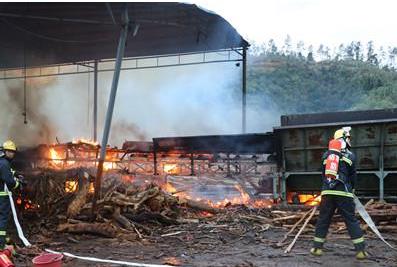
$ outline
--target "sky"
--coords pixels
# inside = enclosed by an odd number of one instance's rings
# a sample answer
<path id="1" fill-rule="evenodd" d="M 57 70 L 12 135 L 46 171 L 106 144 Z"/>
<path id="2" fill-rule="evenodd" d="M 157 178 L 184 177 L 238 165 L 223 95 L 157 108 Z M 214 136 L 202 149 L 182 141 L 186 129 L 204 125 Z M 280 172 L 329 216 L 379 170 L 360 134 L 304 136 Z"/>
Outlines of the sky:
<path id="1" fill-rule="evenodd" d="M 232 24 L 245 39 L 259 43 L 274 39 L 278 44 L 284 41 L 288 33 L 291 37 L 293 42 L 304 41 L 305 44 L 317 46 L 322 43 L 331 47 L 335 47 L 342 43 L 346 44 L 352 41 L 360 41 L 365 44 L 370 40 L 374 41 L 375 46 L 397 46 L 397 36 L 395 32 L 397 25 L 396 17 L 397 13 L 397 1 L 389 0 L 315 0 L 247 0 L 241 1 L 213 0 L 198 0 L 193 2 L 222 16 Z"/>

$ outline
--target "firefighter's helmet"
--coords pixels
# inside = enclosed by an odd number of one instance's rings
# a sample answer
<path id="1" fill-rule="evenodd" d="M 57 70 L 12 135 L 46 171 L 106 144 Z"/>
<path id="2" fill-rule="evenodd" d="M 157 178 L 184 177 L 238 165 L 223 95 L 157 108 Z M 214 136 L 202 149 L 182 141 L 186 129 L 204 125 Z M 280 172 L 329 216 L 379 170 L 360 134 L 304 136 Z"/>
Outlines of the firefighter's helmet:
<path id="1" fill-rule="evenodd" d="M 17 151 L 17 148 L 15 144 L 12 140 L 8 140 L 4 142 L 3 145 L 3 150 L 16 151 Z"/>
<path id="2" fill-rule="evenodd" d="M 335 131 L 334 135 L 334 139 L 343 139 L 349 147 L 351 147 L 350 138 L 351 140 L 350 130 L 351 132 L 351 128 L 350 126 L 348 127 L 342 127 L 342 128 Z"/>

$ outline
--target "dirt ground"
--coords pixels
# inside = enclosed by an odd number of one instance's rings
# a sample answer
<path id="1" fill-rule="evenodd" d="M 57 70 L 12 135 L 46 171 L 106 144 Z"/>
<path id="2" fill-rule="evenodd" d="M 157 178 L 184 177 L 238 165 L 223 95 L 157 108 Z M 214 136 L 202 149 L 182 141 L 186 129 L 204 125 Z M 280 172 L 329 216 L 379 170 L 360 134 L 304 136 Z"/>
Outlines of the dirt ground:
<path id="1" fill-rule="evenodd" d="M 305 266 L 372 266 L 383 266 L 388 267 L 397 266 L 397 253 L 388 248 L 384 243 L 367 232 L 366 238 L 370 257 L 364 261 L 356 261 L 354 250 L 346 232 L 339 234 L 329 234 L 325 249 L 325 254 L 321 257 L 312 257 L 309 252 L 311 245 L 312 233 L 305 233 L 299 238 L 291 253 L 284 255 L 284 249 L 292 241 L 293 236 L 289 238 L 283 247 L 277 247 L 277 243 L 288 230 L 280 227 L 260 227 L 256 224 L 220 223 L 214 223 L 212 219 L 204 219 L 196 223 L 167 226 L 159 226 L 155 228 L 150 236 L 146 236 L 141 240 L 127 241 L 125 237 L 121 238 L 102 238 L 92 235 L 76 235 L 60 233 L 48 233 L 45 240 L 41 234 L 30 236 L 31 242 L 37 244 L 42 248 L 47 248 L 57 251 L 69 252 L 76 255 L 151 264 L 165 264 L 182 266 L 209 267 L 217 267 L 280 266 L 286 267 Z M 80 266 L 121 266 L 113 264 L 94 263 L 65 257 L 63 267 Z M 34 255 L 30 255 L 25 250 L 15 260 L 16 267 L 32 266 L 31 260 Z M 394 235 L 390 234 L 384 236 L 393 239 Z M 396 238 L 391 243 L 397 246 Z"/>

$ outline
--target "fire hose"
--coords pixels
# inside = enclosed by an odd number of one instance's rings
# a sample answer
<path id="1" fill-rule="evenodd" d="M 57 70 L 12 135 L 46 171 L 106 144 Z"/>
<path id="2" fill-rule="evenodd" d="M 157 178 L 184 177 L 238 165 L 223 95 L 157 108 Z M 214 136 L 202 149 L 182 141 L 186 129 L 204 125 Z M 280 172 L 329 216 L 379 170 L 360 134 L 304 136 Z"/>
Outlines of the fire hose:
<path id="1" fill-rule="evenodd" d="M 354 201 L 356 208 L 357 211 L 362 218 L 365 222 L 378 237 L 386 244 L 391 248 L 394 250 L 396 250 L 396 248 L 394 247 L 389 243 L 385 240 L 377 228 L 375 224 L 370 216 L 366 210 L 364 206 L 360 201 L 356 195 L 352 195 L 354 196 Z M 344 186 L 347 193 L 348 191 L 346 184 L 343 180 L 337 178 L 337 180 L 341 182 Z"/>
<path id="2" fill-rule="evenodd" d="M 360 201 L 357 196 L 354 195 L 354 201 L 356 208 L 358 212 L 362 218 L 376 235 L 386 244 L 391 248 L 395 250 L 397 249 L 394 247 L 389 243 L 385 240 L 377 228 L 375 224 L 370 216 L 366 210 L 364 206 Z"/>
<path id="3" fill-rule="evenodd" d="M 117 264 L 125 266 L 148 267 L 173 267 L 169 265 L 148 264 L 128 262 L 126 261 L 120 261 L 104 259 L 97 258 L 91 257 L 76 256 L 76 255 L 66 252 L 59 252 L 53 251 L 49 249 L 45 249 L 46 252 L 57 254 L 62 254 L 68 257 L 70 257 L 88 261 L 99 262 L 104 263 Z M 32 246 L 31 244 L 24 235 L 23 231 L 18 219 L 16 210 L 14 202 L 12 197 L 12 193 L 8 190 L 7 186 L 5 184 L 5 192 L 7 192 L 9 197 L 12 212 L 15 225 L 17 229 L 18 235 L 18 236 L 26 247 L 28 247 Z"/>
<path id="4" fill-rule="evenodd" d="M 18 234 L 18 236 L 26 247 L 30 247 L 31 245 L 31 244 L 24 235 L 24 234 L 18 219 L 16 210 L 14 202 L 12 196 L 12 194 L 8 189 L 7 185 L 5 183 L 5 192 L 9 193 L 8 194 L 9 199 L 14 221 Z"/>

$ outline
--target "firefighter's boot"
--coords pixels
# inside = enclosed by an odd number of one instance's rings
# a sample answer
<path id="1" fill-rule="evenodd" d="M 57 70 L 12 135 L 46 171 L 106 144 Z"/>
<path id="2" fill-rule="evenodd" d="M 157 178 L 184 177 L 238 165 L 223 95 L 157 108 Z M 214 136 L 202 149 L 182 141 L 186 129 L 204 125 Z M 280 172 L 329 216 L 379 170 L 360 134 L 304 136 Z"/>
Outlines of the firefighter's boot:
<path id="1" fill-rule="evenodd" d="M 368 253 L 366 251 L 362 250 L 363 251 L 358 251 L 356 254 L 356 258 L 359 260 L 363 260 L 367 258 L 368 257 Z"/>
<path id="2" fill-rule="evenodd" d="M 322 256 L 323 252 L 322 249 L 318 248 L 311 248 L 310 253 L 315 256 Z"/>

